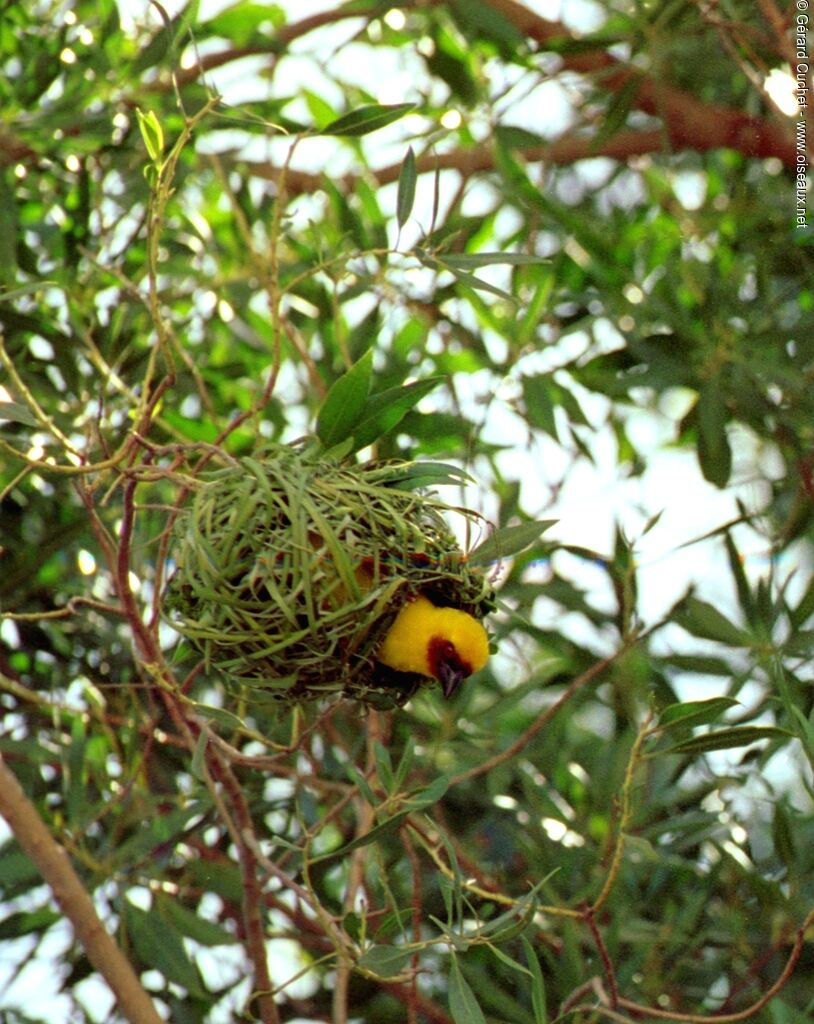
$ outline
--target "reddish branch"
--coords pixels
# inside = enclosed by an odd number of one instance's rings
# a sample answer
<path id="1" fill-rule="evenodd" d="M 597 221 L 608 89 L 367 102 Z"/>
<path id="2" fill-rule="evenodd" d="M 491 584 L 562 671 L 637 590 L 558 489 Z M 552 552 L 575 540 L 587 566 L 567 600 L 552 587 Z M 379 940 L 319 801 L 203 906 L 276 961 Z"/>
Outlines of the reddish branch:
<path id="1" fill-rule="evenodd" d="M 246 950 L 252 961 L 255 973 L 253 1002 L 263 1024 L 277 1024 L 279 1017 L 272 993 L 272 985 L 265 943 L 265 930 L 262 913 L 263 905 L 263 895 L 258 876 L 258 863 L 247 837 L 255 833 L 250 811 L 237 778 L 215 751 L 210 747 L 208 761 L 210 769 L 224 788 L 234 815 L 239 839 L 238 848 L 243 890 L 243 912 L 246 935 Z"/>
<path id="2" fill-rule="evenodd" d="M 794 139 L 789 125 L 748 114 L 736 109 L 704 102 L 682 90 L 659 81 L 629 66 L 602 48 L 564 55 L 562 68 L 598 78 L 603 88 L 616 94 L 635 79 L 639 79 L 631 107 L 661 118 L 668 139 L 674 149 L 708 150 L 715 148 L 731 148 L 753 158 L 777 157 L 788 167 L 796 167 Z M 522 32 L 543 48 L 556 39 L 567 39 L 572 35 L 564 25 L 546 20 L 515 0 L 484 0 L 508 19 Z"/>
<path id="3" fill-rule="evenodd" d="M 593 78 L 608 93 L 615 94 L 629 87 L 634 89 L 630 107 L 661 119 L 661 128 L 650 131 L 622 131 L 598 146 L 592 137 L 561 138 L 548 146 L 526 148 L 522 151 L 527 160 L 566 164 L 586 157 L 604 155 L 618 159 L 670 149 L 708 150 L 727 147 L 752 158 L 778 157 L 786 167 L 796 167 L 794 139 L 788 123 L 750 114 L 719 104 L 706 103 L 687 92 L 656 79 L 625 63 L 600 46 L 563 56 L 561 68 Z M 197 65 L 177 73 L 176 80 L 183 85 L 207 72 L 248 56 L 268 55 L 272 59 L 298 38 L 323 25 L 359 15 L 345 8 L 338 8 L 282 27 L 272 42 L 228 49 L 204 56 Z M 547 20 L 515 0 L 485 0 L 542 50 L 573 35 L 564 24 Z M 441 167 L 459 169 L 464 175 L 493 168 L 494 156 L 487 148 L 475 152 L 461 151 L 445 155 L 439 161 Z M 312 190 L 320 184 L 318 176 L 288 171 L 287 185 L 292 192 Z M 276 178 L 280 169 L 267 164 L 255 163 L 247 165 L 255 175 Z M 373 173 L 381 184 L 397 179 L 398 167 L 389 167 Z M 419 171 L 434 171 L 436 164 L 432 158 L 419 163 Z"/>
<path id="4" fill-rule="evenodd" d="M 519 151 L 527 162 L 543 162 L 551 164 L 566 165 L 585 158 L 604 156 L 622 160 L 631 157 L 665 150 L 665 137 L 660 130 L 621 132 L 597 147 L 593 139 L 585 136 L 563 138 L 546 145 L 526 147 Z M 493 170 L 496 164 L 494 152 L 488 148 L 479 147 L 471 150 L 459 150 L 445 154 L 427 155 L 416 159 L 417 173 L 430 173 L 436 170 L 456 170 L 466 177 L 474 174 Z M 324 175 L 290 169 L 285 173 L 289 193 L 309 193 L 323 187 Z M 281 168 L 269 162 L 243 162 L 252 175 L 277 181 Z M 401 164 L 393 164 L 370 172 L 380 186 L 398 180 Z M 350 174 L 336 183 L 348 190 L 353 188 L 358 175 Z"/>

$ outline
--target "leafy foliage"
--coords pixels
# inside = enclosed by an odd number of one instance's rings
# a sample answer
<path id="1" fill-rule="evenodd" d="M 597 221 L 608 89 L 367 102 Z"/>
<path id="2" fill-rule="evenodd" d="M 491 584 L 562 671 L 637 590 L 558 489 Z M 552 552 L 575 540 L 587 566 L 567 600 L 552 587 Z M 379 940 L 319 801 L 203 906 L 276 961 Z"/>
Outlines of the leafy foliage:
<path id="1" fill-rule="evenodd" d="M 0 360 L 0 612 L 1 769 L 20 781 L 24 802 L 0 781 L 3 816 L 35 806 L 135 973 L 130 981 L 64 932 L 64 916 L 84 935 L 53 876 L 45 887 L 24 826 L 0 844 L 2 1012 L 6 1020 L 112 1020 L 110 985 L 124 1017 L 134 982 L 172 1021 L 576 1021 L 653 1019 L 811 1021 L 812 765 L 814 306 L 811 229 L 795 216 L 795 128 L 764 91 L 768 71 L 782 69 L 791 45 L 790 8 L 770 3 L 599 4 L 594 24 L 556 23 L 511 0 L 404 5 L 353 3 L 300 19 L 290 5 L 144 7 L 78 0 L 71 4 L 5 4 L 0 21 Z M 432 486 L 491 525 L 462 539 L 474 565 L 490 567 L 499 591 L 492 662 L 447 703 L 432 689 L 388 714 L 341 701 L 273 711 L 233 697 L 161 619 L 161 596 L 172 568 L 171 523 L 213 466 L 307 436 L 333 459 L 405 459 L 403 487 Z M 34 970 L 45 957 L 51 987 L 39 1006 Z"/>

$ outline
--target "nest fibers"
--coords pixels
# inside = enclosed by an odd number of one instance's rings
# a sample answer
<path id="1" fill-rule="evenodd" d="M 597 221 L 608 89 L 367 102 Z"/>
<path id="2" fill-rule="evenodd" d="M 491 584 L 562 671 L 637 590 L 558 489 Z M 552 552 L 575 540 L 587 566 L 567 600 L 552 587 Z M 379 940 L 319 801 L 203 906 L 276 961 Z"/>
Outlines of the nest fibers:
<path id="1" fill-rule="evenodd" d="M 475 513 L 446 506 L 433 496 L 409 490 L 409 464 L 341 465 L 280 445 L 216 473 L 203 486 L 176 528 L 175 558 L 178 567 L 168 586 L 163 607 L 171 623 L 204 657 L 207 666 L 215 668 L 252 700 L 302 701 L 339 693 L 381 708 L 403 703 L 427 679 L 393 672 L 376 663 L 375 653 L 402 604 L 420 592 L 437 604 L 458 607 L 481 619 L 491 608 L 491 586 L 484 574 L 468 566 L 444 517 L 450 510 L 472 519 Z"/>

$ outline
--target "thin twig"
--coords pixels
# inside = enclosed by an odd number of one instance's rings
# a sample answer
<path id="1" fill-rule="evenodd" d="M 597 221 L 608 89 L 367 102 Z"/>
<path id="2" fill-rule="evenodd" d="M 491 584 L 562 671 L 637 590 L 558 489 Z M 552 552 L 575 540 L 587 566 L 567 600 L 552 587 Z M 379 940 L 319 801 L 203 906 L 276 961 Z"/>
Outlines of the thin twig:
<path id="1" fill-rule="evenodd" d="M 587 907 L 584 914 L 584 919 L 590 931 L 602 962 L 604 974 L 610 990 L 610 1006 L 615 1009 L 619 1004 L 619 992 L 614 967 L 602 935 L 595 918 L 594 908 Z"/>
<path id="2" fill-rule="evenodd" d="M 262 1024 L 279 1024 L 279 1013 L 272 994 L 273 986 L 269 970 L 265 939 L 265 928 L 261 914 L 263 904 L 261 887 L 257 875 L 257 860 L 254 853 L 255 843 L 247 841 L 249 837 L 254 840 L 254 824 L 240 784 L 232 771 L 210 747 L 208 753 L 208 767 L 215 775 L 227 794 L 237 830 L 238 840 L 237 846 L 242 876 L 244 925 L 246 930 L 246 949 L 254 968 L 254 983 L 255 989 L 252 1002 L 256 1004 Z"/>
<path id="3" fill-rule="evenodd" d="M 622 791 L 622 799 L 616 841 L 610 867 L 602 889 L 591 907 L 592 914 L 596 914 L 607 900 L 618 875 L 625 843 L 626 831 L 631 815 L 631 795 L 635 770 L 639 762 L 642 745 L 649 734 L 653 716 L 651 712 L 647 717 L 639 731 L 632 747 L 625 774 Z"/>
<path id="4" fill-rule="evenodd" d="M 464 781 L 486 774 L 499 765 L 514 758 L 539 731 L 544 728 L 553 717 L 576 692 L 603 673 L 627 648 L 623 646 L 611 655 L 597 662 L 573 680 L 557 700 L 542 712 L 514 743 L 504 750 L 483 762 L 450 778 L 450 785 L 456 785 Z"/>
<path id="5" fill-rule="evenodd" d="M 814 923 L 814 909 L 811 909 L 797 930 L 790 954 L 782 971 L 773 984 L 753 1003 L 739 1011 L 728 1013 L 698 1014 L 647 1006 L 619 996 L 612 1002 L 602 989 L 599 979 L 593 979 L 580 988 L 575 995 L 580 999 L 591 987 L 601 995 L 599 1003 L 592 1005 L 572 1005 L 573 997 L 562 1009 L 562 1015 L 581 1012 L 601 1015 L 609 1019 L 629 1024 L 631 1018 L 617 1011 L 613 1006 L 639 1017 L 650 1018 L 662 1021 L 673 1021 L 682 1024 L 736 1024 L 755 1015 L 779 993 L 791 978 L 800 956 L 806 939 L 806 932 Z"/>

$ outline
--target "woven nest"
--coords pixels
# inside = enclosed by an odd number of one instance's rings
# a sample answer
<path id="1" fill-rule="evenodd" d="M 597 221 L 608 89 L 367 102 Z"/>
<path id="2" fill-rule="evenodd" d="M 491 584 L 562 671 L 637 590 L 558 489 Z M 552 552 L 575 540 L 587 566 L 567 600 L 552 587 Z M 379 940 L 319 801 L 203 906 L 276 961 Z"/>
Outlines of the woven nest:
<path id="1" fill-rule="evenodd" d="M 252 699 L 299 702 L 338 693 L 378 707 L 399 706 L 427 679 L 393 672 L 376 663 L 375 653 L 402 604 L 421 591 L 437 604 L 458 607 L 480 618 L 491 608 L 491 587 L 483 574 L 468 566 L 444 516 L 452 509 L 424 493 L 399 489 L 406 464 L 341 465 L 311 457 L 293 448 L 280 446 L 214 474 L 200 490 L 176 528 L 174 555 L 178 567 L 165 593 L 164 610 L 171 624 L 203 655 L 205 662 Z"/>

